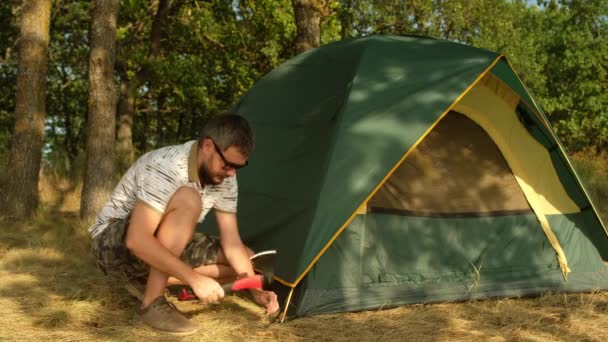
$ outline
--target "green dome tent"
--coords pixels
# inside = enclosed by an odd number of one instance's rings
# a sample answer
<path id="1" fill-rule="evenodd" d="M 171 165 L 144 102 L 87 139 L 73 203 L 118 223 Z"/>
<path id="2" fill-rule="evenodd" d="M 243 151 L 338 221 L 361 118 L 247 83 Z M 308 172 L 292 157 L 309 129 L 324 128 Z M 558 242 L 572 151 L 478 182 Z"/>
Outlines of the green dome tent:
<path id="1" fill-rule="evenodd" d="M 608 235 L 541 108 L 521 82 L 503 55 L 457 43 L 428 38 L 397 36 L 372 36 L 333 43 L 301 54 L 267 74 L 237 103 L 234 109 L 250 120 L 256 133 L 257 147 L 248 167 L 239 172 L 239 224 L 245 241 L 256 250 L 277 249 L 276 285 L 284 306 L 283 317 L 388 307 L 412 303 L 447 301 L 486 297 L 532 295 L 550 291 L 588 291 L 608 288 L 608 273 L 603 262 L 608 256 Z"/>

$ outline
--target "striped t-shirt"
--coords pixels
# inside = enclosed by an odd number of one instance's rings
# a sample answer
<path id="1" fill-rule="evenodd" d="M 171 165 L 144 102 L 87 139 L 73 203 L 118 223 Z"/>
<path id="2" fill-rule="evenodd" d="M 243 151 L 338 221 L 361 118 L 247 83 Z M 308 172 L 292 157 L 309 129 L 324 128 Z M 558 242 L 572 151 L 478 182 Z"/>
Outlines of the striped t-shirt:
<path id="1" fill-rule="evenodd" d="M 174 193 L 182 186 L 189 186 L 199 191 L 202 203 L 202 208 L 198 222 L 202 221 L 211 208 L 228 212 L 236 212 L 238 189 L 236 176 L 226 178 L 219 185 L 206 185 L 203 189 L 198 176 L 197 157 L 198 145 L 196 139 L 181 145 L 170 146 L 158 149 L 147 153 L 142 156 L 130 167 L 116 187 L 109 201 L 98 215 L 95 223 L 89 228 L 89 232 L 93 238 L 97 236 L 107 228 L 109 222 L 113 219 L 125 219 L 131 212 L 138 200 L 161 214 L 165 211 L 167 204 Z"/>

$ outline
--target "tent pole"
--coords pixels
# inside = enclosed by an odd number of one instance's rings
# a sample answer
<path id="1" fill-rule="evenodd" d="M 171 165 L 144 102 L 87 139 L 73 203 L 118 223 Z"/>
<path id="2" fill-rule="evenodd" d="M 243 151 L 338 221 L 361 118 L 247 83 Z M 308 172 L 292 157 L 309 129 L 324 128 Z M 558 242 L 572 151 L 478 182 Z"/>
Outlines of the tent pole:
<path id="1" fill-rule="evenodd" d="M 280 323 L 283 323 L 286 317 L 286 316 L 291 299 L 293 293 L 295 289 L 295 287 L 292 287 L 286 300 L 285 305 L 282 316 L 280 320 Z"/>

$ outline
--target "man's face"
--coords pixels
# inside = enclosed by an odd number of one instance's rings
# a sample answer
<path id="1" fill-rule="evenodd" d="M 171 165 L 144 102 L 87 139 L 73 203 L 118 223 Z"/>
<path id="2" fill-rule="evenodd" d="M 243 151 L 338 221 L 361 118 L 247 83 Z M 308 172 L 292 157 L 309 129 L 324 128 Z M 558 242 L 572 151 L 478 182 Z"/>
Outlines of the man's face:
<path id="1" fill-rule="evenodd" d="M 233 176 L 236 174 L 236 170 L 247 165 L 247 161 L 248 157 L 241 152 L 240 149 L 234 146 L 230 146 L 224 150 L 217 146 L 213 140 L 206 137 L 204 145 L 208 153 L 208 158 L 205 158 L 206 162 L 201 164 L 198 171 L 199 177 L 204 184 L 211 184 L 216 185 L 221 183 L 225 178 Z"/>

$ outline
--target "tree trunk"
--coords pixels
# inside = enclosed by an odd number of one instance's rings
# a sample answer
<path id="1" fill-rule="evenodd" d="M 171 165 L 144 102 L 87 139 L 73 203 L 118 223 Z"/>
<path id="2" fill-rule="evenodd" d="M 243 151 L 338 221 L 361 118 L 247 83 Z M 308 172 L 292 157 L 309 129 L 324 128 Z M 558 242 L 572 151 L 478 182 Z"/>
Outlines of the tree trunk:
<path id="1" fill-rule="evenodd" d="M 292 0 L 292 4 L 294 11 L 295 20 L 297 29 L 296 44 L 296 49 L 297 53 L 301 53 L 310 49 L 318 47 L 320 44 L 321 5 L 320 0 Z"/>
<path id="2" fill-rule="evenodd" d="M 86 152 L 87 159 L 84 183 L 81 200 L 80 218 L 85 219 L 92 219 L 103 206 L 110 197 L 113 187 L 114 163 L 115 121 L 117 94 L 113 78 L 116 41 L 117 18 L 119 7 L 119 0 L 93 0 L 91 35 L 91 47 L 89 63 L 89 104 Z"/>
<path id="3" fill-rule="evenodd" d="M 19 218 L 29 218 L 34 214 L 38 204 L 38 183 L 44 134 L 44 126 L 46 106 L 45 99 L 45 87 L 48 64 L 49 28 L 50 22 L 51 0 L 25 0 L 23 4 L 19 43 L 19 59 L 17 81 L 15 117 L 16 118 L 9 160 L 9 167 L 4 185 L 6 214 Z"/>

